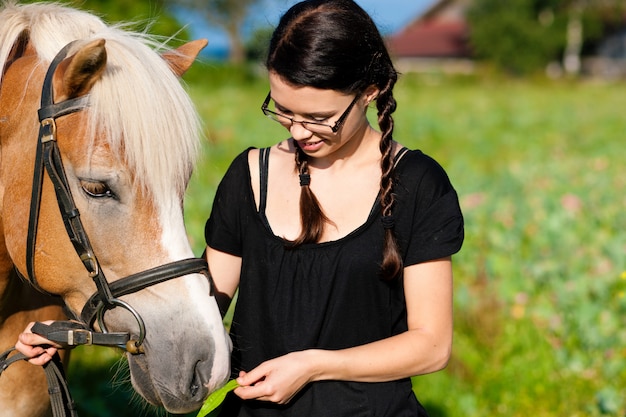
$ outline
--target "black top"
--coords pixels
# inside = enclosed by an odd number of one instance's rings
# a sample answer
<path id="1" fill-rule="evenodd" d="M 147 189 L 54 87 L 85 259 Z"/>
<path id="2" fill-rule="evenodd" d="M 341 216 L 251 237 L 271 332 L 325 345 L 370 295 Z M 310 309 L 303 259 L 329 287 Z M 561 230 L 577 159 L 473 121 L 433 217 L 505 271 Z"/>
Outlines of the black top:
<path id="1" fill-rule="evenodd" d="M 211 215 L 206 225 L 205 236 L 209 247 L 243 258 L 238 297 L 231 332 L 234 347 L 232 369 L 235 377 L 241 369 L 248 371 L 264 361 L 290 352 L 312 348 L 339 349 L 360 345 L 392 336 L 408 330 L 402 280 L 387 282 L 379 277 L 379 267 L 382 257 L 383 230 L 379 201 L 375 203 L 366 222 L 348 235 L 335 241 L 303 245 L 295 249 L 286 248 L 284 240 L 272 233 L 263 212 L 257 212 L 251 184 L 247 150 L 235 159 L 218 187 Z M 418 151 L 408 151 L 397 163 L 394 189 L 396 200 L 393 212 L 396 233 L 405 266 L 445 257 L 457 252 L 463 242 L 463 220 L 456 193 L 445 172 L 436 161 Z M 412 392 L 409 378 L 385 383 L 367 383 L 327 381 L 308 384 L 289 404 L 282 406 L 264 402 L 242 401 L 233 395 L 225 406 L 222 415 L 231 416 L 355 417 L 360 416 L 391 416 L 396 417 L 426 415 Z M 261 201 L 265 199 L 266 186 L 261 186 Z"/>

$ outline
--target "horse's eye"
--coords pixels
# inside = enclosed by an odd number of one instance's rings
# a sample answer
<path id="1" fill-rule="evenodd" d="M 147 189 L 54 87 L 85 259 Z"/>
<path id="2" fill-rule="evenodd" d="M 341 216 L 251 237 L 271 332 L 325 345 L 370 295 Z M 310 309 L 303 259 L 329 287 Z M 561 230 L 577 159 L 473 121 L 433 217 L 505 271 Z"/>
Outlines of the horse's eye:
<path id="1" fill-rule="evenodd" d="M 95 181 L 81 180 L 81 186 L 85 193 L 89 196 L 95 198 L 110 198 L 115 196 L 111 189 L 110 189 L 106 183 Z"/>

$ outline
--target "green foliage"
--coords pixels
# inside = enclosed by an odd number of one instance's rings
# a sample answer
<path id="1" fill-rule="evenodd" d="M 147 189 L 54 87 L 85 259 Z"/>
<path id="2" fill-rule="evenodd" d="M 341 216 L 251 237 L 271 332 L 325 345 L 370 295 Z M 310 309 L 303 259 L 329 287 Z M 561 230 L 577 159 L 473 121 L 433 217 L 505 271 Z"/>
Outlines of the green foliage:
<path id="1" fill-rule="evenodd" d="M 213 392 L 209 395 L 200 409 L 196 417 L 209 417 L 218 416 L 221 406 L 227 395 L 227 394 L 235 389 L 239 386 L 236 380 L 233 379 L 227 382 L 224 386 L 217 390 Z"/>
<path id="2" fill-rule="evenodd" d="M 255 31 L 246 44 L 246 60 L 254 62 L 265 62 L 268 54 L 269 46 L 274 29 L 273 27 L 264 27 Z"/>
<path id="3" fill-rule="evenodd" d="M 615 30 L 623 27 L 623 17 L 626 10 L 626 2 L 622 0 L 511 0 L 507 1 L 493 0 L 472 0 L 467 16 L 470 27 L 470 42 L 476 56 L 514 74 L 528 74 L 543 71 L 550 62 L 561 62 L 563 52 L 568 45 L 567 32 L 568 24 L 575 20 L 580 20 L 583 52 L 594 53 L 593 47 L 601 37 Z"/>
<path id="4" fill-rule="evenodd" d="M 547 63 L 554 59 L 565 43 L 565 32 L 563 22 L 559 19 L 555 19 L 552 11 L 547 8 L 550 2 L 546 1 L 520 0 L 510 0 L 505 2 L 498 0 L 476 0 L 472 5 L 468 13 L 468 19 L 471 29 L 470 36 L 473 49 L 479 58 L 484 58 L 502 68 L 516 74 L 528 74 L 543 69 Z"/>
<path id="5" fill-rule="evenodd" d="M 90 417 L 133 416 L 142 415 L 148 408 L 143 400 L 133 391 L 129 381 L 128 367 L 119 349 L 91 346 L 82 346 L 71 352 L 70 365 L 68 371 L 68 380 L 72 397 L 75 403 L 78 414 L 83 417 Z"/>
<path id="6" fill-rule="evenodd" d="M 92 10 L 101 14 L 105 20 L 111 23 L 122 22 L 135 22 L 141 26 L 147 26 L 150 33 L 166 37 L 170 37 L 174 36 L 178 39 L 190 39 L 187 30 L 183 28 L 184 24 L 178 21 L 165 6 L 164 0 L 152 0 L 148 2 L 143 2 L 120 0 L 82 0 L 81 7 L 88 10 Z"/>
<path id="7" fill-rule="evenodd" d="M 188 39 L 188 35 L 181 24 L 170 13 L 165 7 L 165 0 L 136 1 L 120 0 L 70 0 L 63 2 L 67 6 L 87 11 L 99 16 L 108 23 L 133 23 L 133 30 L 143 30 L 147 28 L 149 33 L 166 37 L 167 38 L 174 36 L 178 39 Z M 18 0 L 24 3 L 33 3 L 41 0 Z"/>
<path id="8" fill-rule="evenodd" d="M 454 256 L 455 280 L 455 335 L 453 357 L 446 371 L 414 378 L 414 389 L 433 417 L 508 417 L 599 416 L 620 417 L 626 416 L 626 209 L 626 165 L 623 160 L 623 133 L 626 129 L 626 120 L 623 116 L 623 84 L 579 83 L 466 79 L 454 80 L 432 76 L 404 75 L 397 85 L 396 139 L 407 146 L 424 150 L 442 163 L 460 195 L 466 222 L 466 241 L 460 253 Z M 239 69 L 212 64 L 197 66 L 188 75 L 189 91 L 201 111 L 207 133 L 206 152 L 192 179 L 185 203 L 188 231 L 197 255 L 203 250 L 203 229 L 218 182 L 233 158 L 247 146 L 267 146 L 288 136 L 288 132 L 263 117 L 259 108 L 268 88 L 265 76 L 255 77 L 255 68 Z M 162 412 L 115 409 L 118 400 L 125 407 L 130 400 L 128 385 L 104 391 L 115 371 L 109 369 L 116 359 L 80 358 L 87 349 L 78 347 L 69 373 L 72 391 L 83 417 L 106 416 L 166 415 Z"/>

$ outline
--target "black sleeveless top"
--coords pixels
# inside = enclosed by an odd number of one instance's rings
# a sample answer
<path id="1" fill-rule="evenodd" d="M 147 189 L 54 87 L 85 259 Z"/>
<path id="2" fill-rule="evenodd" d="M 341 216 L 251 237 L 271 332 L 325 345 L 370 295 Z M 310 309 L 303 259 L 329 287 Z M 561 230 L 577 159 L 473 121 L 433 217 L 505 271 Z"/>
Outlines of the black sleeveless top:
<path id="1" fill-rule="evenodd" d="M 264 361 L 290 352 L 307 349 L 343 349 L 386 338 L 408 330 L 402 280 L 387 282 L 379 278 L 384 230 L 378 200 L 374 205 L 366 222 L 348 235 L 335 241 L 303 245 L 295 249 L 286 248 L 284 240 L 272 233 L 264 213 L 267 185 L 266 161 L 261 161 L 260 207 L 257 211 L 251 184 L 247 149 L 234 160 L 219 186 L 214 201 L 212 212 L 204 231 L 209 247 L 243 258 L 238 297 L 231 329 L 233 344 L 232 370 L 234 378 L 240 369 L 249 371 Z M 405 266 L 445 257 L 457 252 L 463 242 L 463 220 L 456 193 L 444 171 L 437 162 L 419 151 L 409 151 L 397 162 L 394 186 L 396 201 L 393 212 L 396 233 Z M 357 417 L 413 417 L 426 415 L 413 393 L 410 378 L 396 381 L 377 383 L 335 381 L 316 382 L 306 385 L 288 405 L 280 405 L 257 401 L 243 401 L 232 394 L 224 405 L 222 416 Z M 262 150 L 261 159 L 268 155 Z"/>

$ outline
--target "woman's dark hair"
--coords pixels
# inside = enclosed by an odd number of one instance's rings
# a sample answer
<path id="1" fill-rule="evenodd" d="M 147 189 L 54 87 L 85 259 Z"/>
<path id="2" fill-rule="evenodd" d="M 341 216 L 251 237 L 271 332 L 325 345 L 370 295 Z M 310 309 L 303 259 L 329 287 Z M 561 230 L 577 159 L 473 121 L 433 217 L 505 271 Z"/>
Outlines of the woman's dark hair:
<path id="1" fill-rule="evenodd" d="M 368 86 L 375 85 L 380 91 L 377 100 L 378 122 L 382 135 L 380 144 L 382 176 L 380 186 L 380 199 L 385 235 L 381 273 L 384 279 L 393 279 L 402 271 L 402 261 L 393 230 L 392 209 L 394 204 L 393 183 L 393 161 L 392 136 L 394 124 L 392 115 L 397 105 L 392 92 L 398 77 L 382 38 L 375 24 L 367 13 L 352 0 L 307 0 L 296 4 L 283 15 L 271 38 L 266 65 L 268 70 L 275 73 L 291 85 L 333 90 L 346 94 L 362 94 Z M 300 207 L 302 231 L 299 237 L 292 242 L 293 246 L 316 242 L 320 239 L 326 224 L 330 223 L 306 182 L 301 188 Z M 309 175 L 307 155 L 296 145 L 296 168 L 300 175 Z"/>

